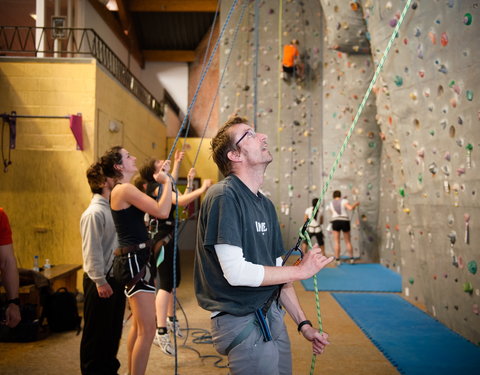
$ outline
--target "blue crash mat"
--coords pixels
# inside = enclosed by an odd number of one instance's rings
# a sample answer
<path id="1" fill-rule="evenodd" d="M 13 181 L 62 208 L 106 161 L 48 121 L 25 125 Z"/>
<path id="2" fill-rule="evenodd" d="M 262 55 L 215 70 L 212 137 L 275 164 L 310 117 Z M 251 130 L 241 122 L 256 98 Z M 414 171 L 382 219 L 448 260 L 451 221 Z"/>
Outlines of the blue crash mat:
<path id="1" fill-rule="evenodd" d="M 331 293 L 341 306 L 383 354 L 402 374 L 413 375 L 439 375 L 476 374 L 480 373 L 480 348 L 446 327 L 441 323 L 408 302 L 398 295 L 394 294 L 360 293 Z"/>
<path id="2" fill-rule="evenodd" d="M 319 291 L 348 291 L 371 292 L 402 292 L 401 276 L 395 272 L 379 264 L 343 264 L 335 268 L 326 268 L 320 271 L 317 275 L 317 283 Z M 313 291 L 313 278 L 301 281 L 306 291 Z"/>

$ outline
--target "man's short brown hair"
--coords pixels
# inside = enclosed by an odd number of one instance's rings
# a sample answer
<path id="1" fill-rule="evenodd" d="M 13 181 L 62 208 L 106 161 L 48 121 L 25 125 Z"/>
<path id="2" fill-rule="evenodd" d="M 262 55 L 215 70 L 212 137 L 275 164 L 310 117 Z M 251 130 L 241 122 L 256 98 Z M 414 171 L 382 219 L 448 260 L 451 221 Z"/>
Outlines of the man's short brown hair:
<path id="1" fill-rule="evenodd" d="M 248 119 L 236 115 L 229 118 L 225 123 L 219 130 L 216 135 L 211 142 L 212 156 L 214 161 L 217 165 L 220 171 L 224 176 L 228 176 L 231 172 L 231 167 L 232 167 L 230 159 L 228 157 L 228 152 L 237 150 L 231 135 L 228 131 L 232 126 L 239 124 L 245 124 L 249 125 Z"/>
<path id="2" fill-rule="evenodd" d="M 86 174 L 89 185 L 92 193 L 102 194 L 103 188 L 106 181 L 106 177 L 103 173 L 103 170 L 100 163 L 96 162 L 91 165 L 87 170 Z"/>

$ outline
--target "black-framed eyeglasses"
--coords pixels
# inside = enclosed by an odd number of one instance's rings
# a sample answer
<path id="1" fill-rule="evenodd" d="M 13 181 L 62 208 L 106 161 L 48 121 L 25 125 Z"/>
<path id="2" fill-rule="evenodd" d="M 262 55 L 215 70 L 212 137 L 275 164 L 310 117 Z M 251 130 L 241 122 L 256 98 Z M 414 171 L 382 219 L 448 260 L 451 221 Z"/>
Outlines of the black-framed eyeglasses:
<path id="1" fill-rule="evenodd" d="M 256 132 L 252 129 L 249 129 L 249 130 L 245 132 L 235 144 L 235 147 L 237 147 L 240 142 L 247 136 L 250 138 L 254 138 L 256 136 Z"/>

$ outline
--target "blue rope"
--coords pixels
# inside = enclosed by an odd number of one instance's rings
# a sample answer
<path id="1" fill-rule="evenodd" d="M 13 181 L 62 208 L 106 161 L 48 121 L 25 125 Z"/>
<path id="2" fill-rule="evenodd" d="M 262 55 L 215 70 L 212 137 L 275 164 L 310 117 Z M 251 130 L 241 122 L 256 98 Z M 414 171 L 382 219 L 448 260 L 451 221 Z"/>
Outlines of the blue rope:
<path id="1" fill-rule="evenodd" d="M 243 19 L 246 9 L 249 3 L 245 1 L 243 4 L 242 9 L 234 34 L 232 41 L 230 50 L 227 56 L 217 88 L 216 92 L 212 101 L 212 104 L 206 121 L 204 127 L 199 146 L 196 153 L 192 167 L 195 166 L 198 158 L 205 135 L 211 115 L 213 111 L 215 103 L 217 97 L 227 68 L 229 63 L 229 61 L 233 51 L 233 47 L 235 44 L 239 29 Z"/>
<path id="2" fill-rule="evenodd" d="M 195 103 L 197 99 L 198 94 L 201 87 L 205 78 L 205 76 L 212 62 L 214 56 L 217 50 L 224 33 L 229 22 L 232 14 L 235 7 L 239 0 L 233 0 L 233 3 L 227 15 L 226 19 L 216 43 L 214 49 L 211 54 L 205 70 L 202 72 L 200 80 L 194 95 L 190 104 L 188 108 L 187 113 L 184 118 L 181 125 L 171 149 L 166 159 L 169 160 L 171 157 L 175 149 L 179 139 L 181 133 L 190 114 L 191 110 Z"/>
<path id="3" fill-rule="evenodd" d="M 212 25 L 210 29 L 209 37 L 206 49 L 203 57 L 201 74 L 203 74 L 204 70 L 205 70 L 206 66 L 207 55 L 210 48 L 211 42 L 216 21 L 219 13 L 219 9 L 221 0 L 218 0 L 214 18 L 212 22 Z M 188 123 L 187 128 L 185 132 L 184 143 L 182 147 L 182 150 L 185 146 L 187 137 L 188 137 L 189 132 L 191 123 L 190 118 L 190 116 L 188 116 Z"/>

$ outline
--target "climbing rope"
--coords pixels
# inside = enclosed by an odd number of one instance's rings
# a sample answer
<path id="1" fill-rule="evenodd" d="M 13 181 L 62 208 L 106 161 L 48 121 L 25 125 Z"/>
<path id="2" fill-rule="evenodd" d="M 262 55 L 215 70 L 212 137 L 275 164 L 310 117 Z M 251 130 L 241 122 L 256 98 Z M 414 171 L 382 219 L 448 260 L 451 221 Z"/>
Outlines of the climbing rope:
<path id="1" fill-rule="evenodd" d="M 198 94 L 205 78 L 207 72 L 208 72 L 221 40 L 224 34 L 233 12 L 239 0 L 233 0 L 232 5 L 226 17 L 226 19 L 216 42 L 213 50 L 209 58 L 207 65 L 202 73 L 198 84 L 195 92 L 184 119 L 183 120 L 166 160 L 168 160 L 171 158 L 172 154 L 175 149 L 181 134 L 190 115 L 190 113 L 197 100 Z"/>
<path id="2" fill-rule="evenodd" d="M 254 88 L 253 97 L 253 120 L 254 130 L 257 131 L 257 121 L 258 83 L 257 84 L 258 78 L 258 70 L 259 48 L 259 0 L 255 0 L 254 9 L 254 42 L 255 48 L 253 70 L 253 76 L 252 76 Z"/>
<path id="3" fill-rule="evenodd" d="M 359 106 L 353 121 L 345 139 L 337 155 L 322 189 L 319 199 L 310 217 L 299 231 L 299 237 L 307 241 L 309 249 L 312 247 L 311 241 L 307 231 L 305 230 L 316 215 L 317 212 L 324 199 L 325 194 L 332 180 L 336 170 L 355 128 L 357 123 L 375 83 L 385 63 L 387 57 L 396 37 L 397 37 L 399 29 L 403 22 L 412 0 L 407 0 L 398 22 L 388 42 L 382 57 L 375 71 L 374 75 L 364 96 L 362 101 Z M 323 333 L 323 327 L 320 310 L 317 280 L 316 275 L 314 275 L 313 280 L 316 304 L 317 312 L 317 319 L 320 333 Z M 316 355 L 313 355 L 310 374 L 313 374 L 315 366 Z"/>
<path id="4" fill-rule="evenodd" d="M 213 34 L 217 18 L 218 17 L 221 0 L 218 0 L 216 9 L 213 21 L 212 20 L 212 25 L 210 29 L 209 37 L 203 58 L 202 64 L 201 75 L 202 75 L 206 68 L 207 57 L 210 47 Z M 182 151 L 184 150 L 189 132 L 190 126 L 191 125 L 190 116 L 188 116 L 188 123 L 186 131 L 185 130 L 184 142 L 182 146 Z M 193 165 L 192 168 L 194 167 Z"/>
<path id="5" fill-rule="evenodd" d="M 280 152 L 281 144 L 280 135 L 280 131 L 279 127 L 281 123 L 281 112 L 282 102 L 281 98 L 282 92 L 281 88 L 282 86 L 282 79 L 280 74 L 278 75 L 277 92 L 277 122 L 276 142 L 277 160 L 276 164 L 277 168 L 276 174 L 277 178 L 277 181 L 275 181 L 276 189 L 276 201 L 279 202 L 280 200 L 280 177 L 281 169 Z M 283 0 L 279 0 L 278 33 L 278 72 L 282 72 L 282 28 L 283 6 Z"/>
<path id="6" fill-rule="evenodd" d="M 224 67 L 223 67 L 221 76 L 214 96 L 212 102 L 208 116 L 204 126 L 201 138 L 192 166 L 192 169 L 196 164 L 201 148 L 205 135 L 211 115 L 213 111 L 215 103 L 217 97 L 227 68 L 230 60 L 237 37 L 239 29 L 243 19 L 246 9 L 249 3 L 245 1 L 243 4 L 241 13 L 235 29 L 232 41 L 229 52 L 225 61 Z"/>

